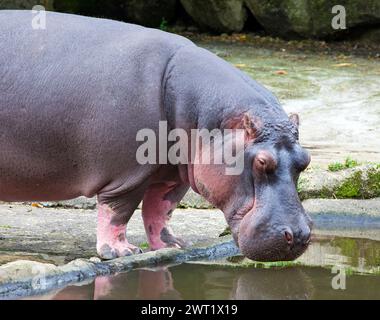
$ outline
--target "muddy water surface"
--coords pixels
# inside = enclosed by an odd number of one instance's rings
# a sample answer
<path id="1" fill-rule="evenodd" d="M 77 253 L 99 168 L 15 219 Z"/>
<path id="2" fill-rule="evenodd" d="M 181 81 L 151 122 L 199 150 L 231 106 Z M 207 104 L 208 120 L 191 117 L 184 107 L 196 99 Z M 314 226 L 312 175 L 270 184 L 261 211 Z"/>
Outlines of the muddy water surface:
<path id="1" fill-rule="evenodd" d="M 380 242 L 366 239 L 329 236 L 316 236 L 313 243 L 305 254 L 294 263 L 275 263 L 269 264 L 255 263 L 240 256 L 232 257 L 215 261 L 200 261 L 174 266 L 137 270 L 108 277 L 98 277 L 92 282 L 68 287 L 50 294 L 33 298 L 46 299 L 380 299 Z"/>

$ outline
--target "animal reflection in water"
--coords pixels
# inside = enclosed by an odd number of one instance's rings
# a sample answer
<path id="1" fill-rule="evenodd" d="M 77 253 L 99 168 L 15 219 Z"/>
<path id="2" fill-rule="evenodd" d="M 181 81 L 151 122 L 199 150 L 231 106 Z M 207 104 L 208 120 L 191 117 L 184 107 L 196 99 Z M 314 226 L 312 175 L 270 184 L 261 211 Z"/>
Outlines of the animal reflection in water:
<path id="1" fill-rule="evenodd" d="M 309 299 L 313 292 L 313 286 L 309 277 L 303 270 L 296 268 L 277 270 L 260 269 L 234 270 L 219 268 L 214 269 L 206 266 L 198 266 L 184 265 L 177 268 L 143 269 L 108 277 L 99 277 L 89 284 L 78 286 L 69 286 L 56 293 L 41 298 L 47 299 L 143 299 L 265 299 Z"/>

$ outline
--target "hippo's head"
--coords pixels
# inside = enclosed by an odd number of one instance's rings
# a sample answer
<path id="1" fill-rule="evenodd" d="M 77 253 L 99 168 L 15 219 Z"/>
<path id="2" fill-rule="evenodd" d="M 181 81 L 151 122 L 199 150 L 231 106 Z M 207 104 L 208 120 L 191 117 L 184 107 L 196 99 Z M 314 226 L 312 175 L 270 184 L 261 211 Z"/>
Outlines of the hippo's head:
<path id="1" fill-rule="evenodd" d="M 194 164 L 192 168 L 192 187 L 213 204 L 222 210 L 231 229 L 233 236 L 241 251 L 246 257 L 258 261 L 268 261 L 293 260 L 302 254 L 306 249 L 310 241 L 312 221 L 305 211 L 299 199 L 296 187 L 300 173 L 309 165 L 310 159 L 309 153 L 301 147 L 298 140 L 298 115 L 293 115 L 289 117 L 282 111 L 273 118 L 265 121 L 260 117 L 244 114 L 227 127 L 240 128 L 245 129 L 244 154 L 244 169 L 240 175 L 225 175 L 225 165 L 205 164 Z"/>

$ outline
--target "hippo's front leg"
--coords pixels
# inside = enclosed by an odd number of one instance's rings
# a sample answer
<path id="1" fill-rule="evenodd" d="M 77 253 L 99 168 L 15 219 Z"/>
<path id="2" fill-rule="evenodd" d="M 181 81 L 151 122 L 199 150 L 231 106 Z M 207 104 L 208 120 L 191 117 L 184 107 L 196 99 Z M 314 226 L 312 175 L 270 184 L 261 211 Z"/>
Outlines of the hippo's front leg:
<path id="1" fill-rule="evenodd" d="M 181 248 L 185 246 L 185 244 L 183 240 L 175 236 L 168 225 L 172 212 L 188 190 L 189 186 L 181 183 L 171 183 L 169 182 L 165 183 L 157 183 L 150 186 L 144 195 L 142 213 L 145 228 L 151 251 L 167 247 L 174 247 Z"/>
<path id="2" fill-rule="evenodd" d="M 107 194 L 102 194 L 98 195 L 98 212 L 97 235 L 97 251 L 99 256 L 104 259 L 113 259 L 119 257 L 126 256 L 142 252 L 141 249 L 129 243 L 126 236 L 126 230 L 128 221 L 137 207 L 142 198 L 141 191 L 137 190 L 122 196 L 110 196 Z"/>
<path id="3" fill-rule="evenodd" d="M 98 215 L 97 238 L 97 251 L 100 257 L 104 259 L 111 259 L 119 257 L 126 256 L 142 252 L 139 248 L 129 243 L 126 237 L 126 224 L 114 224 L 113 219 L 116 214 L 107 204 L 98 204 Z"/>

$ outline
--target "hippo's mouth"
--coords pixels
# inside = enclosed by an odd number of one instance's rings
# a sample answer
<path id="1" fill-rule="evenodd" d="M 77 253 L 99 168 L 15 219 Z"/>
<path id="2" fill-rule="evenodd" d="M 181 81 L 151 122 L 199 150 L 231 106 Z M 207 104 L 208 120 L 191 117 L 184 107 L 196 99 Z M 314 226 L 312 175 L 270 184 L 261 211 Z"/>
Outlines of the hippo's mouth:
<path id="1" fill-rule="evenodd" d="M 243 255 L 252 260 L 268 262 L 273 261 L 289 261 L 294 260 L 303 254 L 306 250 L 310 242 L 310 233 L 311 227 L 308 222 L 307 216 L 301 213 L 297 219 L 293 220 L 287 217 L 283 219 L 274 219 L 267 211 L 262 208 L 258 208 L 256 203 L 252 206 L 247 206 L 238 210 L 236 214 L 239 216 L 240 222 L 238 226 L 236 224 L 235 229 L 231 228 L 234 238 L 240 249 Z"/>
<path id="2" fill-rule="evenodd" d="M 243 255 L 252 260 L 257 261 L 267 262 L 284 261 L 292 261 L 296 259 L 302 255 L 306 250 L 307 246 L 302 245 L 298 245 L 290 247 L 274 247 L 270 244 L 267 246 L 263 244 L 259 245 L 259 248 L 255 247 L 249 246 L 248 247 L 243 244 L 238 243 Z"/>

